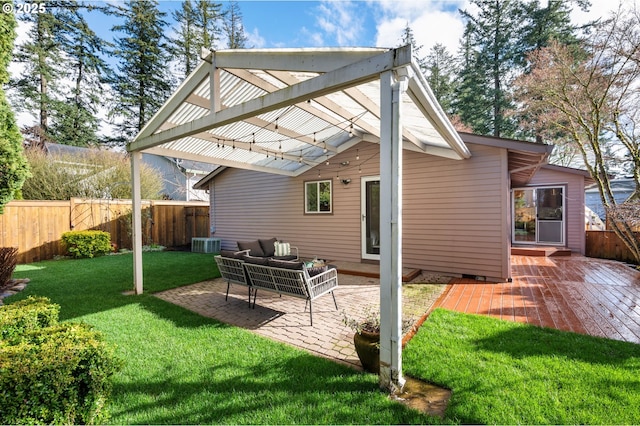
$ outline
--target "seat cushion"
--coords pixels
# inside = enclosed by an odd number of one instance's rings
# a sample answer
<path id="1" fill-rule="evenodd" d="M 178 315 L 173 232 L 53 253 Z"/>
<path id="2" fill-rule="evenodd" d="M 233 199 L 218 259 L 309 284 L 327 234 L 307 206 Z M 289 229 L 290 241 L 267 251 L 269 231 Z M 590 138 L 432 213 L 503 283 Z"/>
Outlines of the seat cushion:
<path id="1" fill-rule="evenodd" d="M 302 270 L 304 267 L 304 262 L 300 262 L 281 260 L 273 259 L 269 259 L 268 264 L 269 266 L 288 269 L 297 270 Z"/>
<path id="2" fill-rule="evenodd" d="M 269 264 L 269 258 L 262 257 L 258 257 L 247 255 L 246 254 L 243 258 L 246 263 L 247 263 L 266 266 Z"/>
<path id="3" fill-rule="evenodd" d="M 239 259 L 243 259 L 245 255 L 245 252 L 238 252 L 230 250 L 222 250 L 221 249 L 220 254 L 221 257 Z"/>
<path id="4" fill-rule="evenodd" d="M 285 256 L 273 256 L 272 258 L 276 260 L 294 261 L 298 259 L 296 255 L 287 255 Z"/>
<path id="5" fill-rule="evenodd" d="M 277 238 L 273 238 L 269 239 L 259 239 L 259 242 L 265 257 L 270 257 L 274 256 L 275 252 L 275 242 L 277 242 Z"/>
<path id="6" fill-rule="evenodd" d="M 250 250 L 249 255 L 252 256 L 263 257 L 265 256 L 259 241 L 255 240 L 256 241 L 244 241 L 246 242 L 238 241 L 237 243 L 239 250 Z"/>

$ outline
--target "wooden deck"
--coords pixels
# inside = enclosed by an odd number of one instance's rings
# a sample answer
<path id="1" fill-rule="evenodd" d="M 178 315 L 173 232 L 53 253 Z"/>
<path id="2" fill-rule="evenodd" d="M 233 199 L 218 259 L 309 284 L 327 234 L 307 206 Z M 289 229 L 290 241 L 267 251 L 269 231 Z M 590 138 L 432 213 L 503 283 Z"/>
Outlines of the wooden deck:
<path id="1" fill-rule="evenodd" d="M 488 283 L 465 279 L 454 279 L 447 291 L 436 304 L 441 307 L 467 313 L 487 315 L 505 320 L 517 321 L 574 332 L 632 342 L 640 344 L 640 272 L 629 266 L 619 262 L 572 255 L 566 257 L 512 256 L 513 281 L 504 283 Z"/>

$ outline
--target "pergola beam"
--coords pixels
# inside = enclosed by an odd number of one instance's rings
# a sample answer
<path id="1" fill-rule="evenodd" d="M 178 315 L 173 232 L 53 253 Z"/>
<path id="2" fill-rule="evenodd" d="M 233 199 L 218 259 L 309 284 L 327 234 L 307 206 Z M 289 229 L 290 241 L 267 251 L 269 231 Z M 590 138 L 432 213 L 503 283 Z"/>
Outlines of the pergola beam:
<path id="1" fill-rule="evenodd" d="M 164 143 L 235 122 L 292 105 L 350 87 L 377 79 L 381 72 L 387 71 L 411 63 L 411 50 L 410 45 L 382 53 L 374 57 L 368 58 L 316 77 L 245 102 L 164 131 L 144 137 L 137 137 L 129 146 L 128 151 L 144 150 Z"/>

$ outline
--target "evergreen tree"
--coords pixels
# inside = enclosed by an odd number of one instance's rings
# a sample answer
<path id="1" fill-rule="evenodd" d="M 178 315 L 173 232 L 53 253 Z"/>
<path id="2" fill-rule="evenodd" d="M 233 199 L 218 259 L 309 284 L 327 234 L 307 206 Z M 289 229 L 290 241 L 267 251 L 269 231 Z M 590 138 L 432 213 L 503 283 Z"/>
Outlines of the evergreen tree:
<path id="1" fill-rule="evenodd" d="M 229 4 L 225 14 L 224 22 L 223 26 L 224 32 L 227 38 L 227 48 L 232 49 L 241 49 L 246 48 L 247 38 L 244 31 L 244 27 L 242 21 L 242 14 L 237 1 L 231 1 Z"/>
<path id="2" fill-rule="evenodd" d="M 541 5 L 539 0 L 532 0 L 524 6 L 524 11 L 527 18 L 522 32 L 521 41 L 521 59 L 524 60 L 527 54 L 537 49 L 549 46 L 550 42 L 554 40 L 564 45 L 574 45 L 578 44 L 577 27 L 571 23 L 571 19 L 570 15 L 572 11 L 571 4 L 576 3 L 582 10 L 586 11 L 589 6 L 588 0 L 561 0 L 547 1 L 545 6 Z"/>
<path id="3" fill-rule="evenodd" d="M 421 55 L 422 45 L 418 45 L 415 39 L 413 32 L 408 23 L 404 27 L 399 46 L 411 45 L 412 49 L 413 58 L 417 63 L 424 75 L 427 70 L 427 66 L 425 58 Z"/>
<path id="4" fill-rule="evenodd" d="M 16 92 L 16 104 L 21 106 L 20 110 L 33 113 L 38 119 L 39 127 L 40 143 L 43 143 L 47 136 L 49 128 L 49 117 L 55 102 L 58 82 L 60 78 L 60 70 L 59 63 L 61 56 L 60 48 L 56 41 L 56 36 L 61 26 L 54 13 L 54 4 L 48 0 L 42 13 L 25 13 L 20 15 L 20 19 L 32 25 L 25 42 L 18 46 L 15 61 L 19 63 L 25 64 L 26 70 L 10 83 Z"/>
<path id="5" fill-rule="evenodd" d="M 8 67 L 11 60 L 11 54 L 16 35 L 15 31 L 16 21 L 13 13 L 2 12 L 0 16 L 0 214 L 2 214 L 6 203 L 19 196 L 21 187 L 29 174 L 27 162 L 23 154 L 22 139 L 12 110 L 6 99 L 3 87 L 9 80 Z"/>
<path id="6" fill-rule="evenodd" d="M 86 6 L 75 2 L 59 2 L 61 6 L 57 15 L 57 20 L 60 24 L 60 29 L 56 35 L 56 41 L 64 55 L 66 77 L 73 81 L 73 85 L 67 88 L 59 101 L 55 102 L 51 126 L 49 133 L 52 139 L 59 143 L 80 146 L 96 144 L 98 140 L 97 132 L 99 125 L 98 110 L 103 105 L 104 91 L 101 83 L 107 78 L 110 71 L 108 66 L 102 57 L 105 52 L 106 42 L 97 36 L 93 30 L 89 27 L 82 13 Z"/>
<path id="7" fill-rule="evenodd" d="M 221 25 L 221 20 L 223 16 L 221 12 L 222 6 L 220 3 L 216 3 L 209 0 L 196 0 L 195 6 L 196 12 L 196 22 L 201 31 L 200 46 L 210 50 L 214 49 L 222 34 Z"/>
<path id="8" fill-rule="evenodd" d="M 114 26 L 113 30 L 123 34 L 115 40 L 115 56 L 120 60 L 112 84 L 116 99 L 110 117 L 118 119 L 116 123 L 123 138 L 132 139 L 161 106 L 171 92 L 171 79 L 168 70 L 169 57 L 163 31 L 167 24 L 164 18 L 166 14 L 160 11 L 156 0 L 135 0 L 127 3 L 126 7 L 119 9 L 119 13 L 124 19 L 124 24 Z"/>
<path id="9" fill-rule="evenodd" d="M 198 25 L 198 20 L 194 6 L 191 0 L 184 0 L 180 9 L 173 11 L 172 15 L 177 25 L 176 31 L 177 36 L 171 40 L 170 48 L 170 52 L 174 60 L 177 60 L 179 70 L 183 73 L 184 76 L 188 75 L 195 69 L 199 62 L 200 58 L 200 31 Z"/>
<path id="10" fill-rule="evenodd" d="M 427 81 L 440 105 L 446 113 L 451 114 L 455 90 L 455 78 L 456 66 L 454 57 L 448 51 L 444 45 L 437 43 L 430 50 L 425 60 L 426 72 Z"/>
<path id="11" fill-rule="evenodd" d="M 472 123 L 466 122 L 477 132 L 489 129 L 491 134 L 497 137 L 514 135 L 515 129 L 515 123 L 508 116 L 508 112 L 513 106 L 510 100 L 509 89 L 515 74 L 521 55 L 521 49 L 517 37 L 522 31 L 524 12 L 523 3 L 519 0 L 471 0 L 471 3 L 478 7 L 479 11 L 476 16 L 466 11 L 461 11 L 462 15 L 467 21 L 466 37 L 468 38 L 469 47 L 475 54 L 474 60 L 468 62 L 465 66 L 474 66 L 473 70 L 466 67 L 463 71 L 472 82 L 485 86 L 477 95 L 485 97 L 485 101 L 491 105 L 490 122 Z M 460 103 L 458 107 L 469 108 L 464 104 Z M 460 112 L 462 117 L 469 114 Z M 468 74 L 478 74 L 473 76 Z"/>
<path id="12" fill-rule="evenodd" d="M 537 50 L 547 47 L 553 42 L 572 47 L 577 52 L 579 48 L 578 27 L 572 24 L 570 16 L 572 11 L 571 6 L 574 2 L 584 11 L 588 10 L 589 4 L 588 0 L 562 0 L 550 1 L 543 7 L 538 0 L 533 0 L 525 5 L 525 11 L 527 18 L 522 34 L 520 43 L 522 50 L 519 65 L 525 68 L 525 73 L 529 73 L 531 65 L 527 57 Z M 576 152 L 570 145 L 566 145 L 567 135 L 557 131 L 551 138 L 558 145 L 553 155 L 553 161 L 567 164 L 576 157 Z M 539 143 L 544 142 L 540 131 L 532 131 L 528 124 L 533 118 L 520 109 L 513 115 L 519 124 L 517 134 L 518 138 L 534 140 Z"/>
<path id="13" fill-rule="evenodd" d="M 460 65 L 455 94 L 452 104 L 453 111 L 463 125 L 469 128 L 472 132 L 480 134 L 491 134 L 491 98 L 488 92 L 488 85 L 485 79 L 487 74 L 480 67 L 481 63 L 479 53 L 472 47 L 471 24 L 467 23 L 463 36 L 459 53 Z"/>

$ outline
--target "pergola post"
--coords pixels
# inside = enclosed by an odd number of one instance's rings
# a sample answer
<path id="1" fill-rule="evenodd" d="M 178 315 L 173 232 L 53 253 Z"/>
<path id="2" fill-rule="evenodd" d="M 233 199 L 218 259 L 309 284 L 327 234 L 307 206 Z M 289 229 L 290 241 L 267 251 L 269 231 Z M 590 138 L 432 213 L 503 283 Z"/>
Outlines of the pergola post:
<path id="1" fill-rule="evenodd" d="M 142 236 L 141 203 L 140 168 L 142 154 L 140 151 L 133 151 L 130 153 L 131 163 L 132 187 L 132 232 L 133 254 L 134 286 L 135 294 L 143 294 L 143 277 L 142 254 Z"/>
<path id="2" fill-rule="evenodd" d="M 405 381 L 402 375 L 402 153 L 402 96 L 407 86 L 406 75 L 400 75 L 396 81 L 393 70 L 382 73 L 380 81 L 381 91 L 380 187 L 380 311 L 381 319 L 380 354 L 380 386 L 392 392 L 402 389 Z M 395 70 L 396 74 L 407 69 Z"/>

